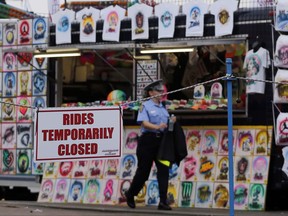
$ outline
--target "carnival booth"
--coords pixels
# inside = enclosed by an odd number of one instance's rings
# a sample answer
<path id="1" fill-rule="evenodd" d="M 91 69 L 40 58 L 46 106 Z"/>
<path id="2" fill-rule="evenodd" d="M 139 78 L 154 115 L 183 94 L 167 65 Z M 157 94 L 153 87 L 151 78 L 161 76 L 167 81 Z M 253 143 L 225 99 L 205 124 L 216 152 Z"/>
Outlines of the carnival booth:
<path id="1" fill-rule="evenodd" d="M 129 186 L 137 165 L 136 150 L 139 127 L 136 123 L 137 112 L 144 99 L 143 90 L 152 80 L 163 79 L 166 88 L 163 100 L 170 113 L 176 115 L 185 132 L 188 154 L 179 166 L 171 165 L 168 197 L 170 205 L 176 207 L 207 208 L 230 208 L 229 195 L 234 194 L 233 208 L 245 210 L 262 210 L 274 208 L 284 208 L 275 196 L 279 191 L 279 187 L 274 183 L 283 181 L 285 177 L 280 175 L 283 158 L 273 139 L 275 125 L 275 115 L 282 109 L 271 103 L 273 99 L 274 61 L 274 44 L 277 38 L 273 24 L 273 14 L 276 10 L 275 5 L 258 5 L 251 8 L 249 2 L 225 0 L 214 2 L 204 1 L 183 3 L 131 2 L 111 3 L 107 5 L 100 3 L 71 3 L 52 16 L 51 23 L 44 19 L 36 25 L 34 40 L 43 34 L 43 26 L 49 26 L 49 38 L 48 47 L 36 45 L 33 54 L 38 56 L 33 64 L 38 66 L 41 72 L 33 72 L 30 77 L 37 80 L 31 82 L 31 104 L 35 103 L 34 97 L 41 96 L 43 102 L 34 107 L 60 107 L 70 109 L 74 107 L 122 107 L 124 126 L 121 157 L 105 159 L 69 161 L 50 160 L 45 163 L 38 201 L 44 202 L 122 205 L 126 202 L 124 194 Z M 149 180 L 136 199 L 137 205 L 158 205 L 157 183 L 155 174 L 157 170 L 153 167 Z M 227 109 L 228 111 L 227 79 L 233 78 L 232 87 L 233 138 L 232 145 L 228 146 Z M 3 85 L 3 100 L 10 99 L 17 101 L 15 97 L 21 96 L 21 84 L 10 97 Z M 15 73 L 13 68 L 8 70 L 8 56 L 3 61 L 3 77 L 7 73 Z M 228 77 L 225 61 L 232 58 L 232 76 Z M 17 82 L 25 71 L 18 63 Z M 26 19 L 17 21 L 18 27 L 23 23 L 35 23 Z M 232 163 L 234 172 L 231 179 L 229 175 L 229 167 Z M 24 37 L 18 36 L 18 48 L 25 49 L 19 46 Z M 229 190 L 229 181 L 234 183 L 234 191 Z M 285 92 L 285 88 L 281 86 L 279 99 Z M 18 140 L 12 150 L 18 153 Z M 232 150 L 233 163 L 229 158 L 229 149 Z M 40 91 L 37 87 L 45 82 L 45 87 Z M 74 57 L 58 58 L 59 54 Z M 3 40 L 2 54 L 6 54 Z M 15 119 L 19 121 L 21 110 Z M 50 94 L 45 98 L 48 88 Z M 286 141 L 283 137 L 278 140 Z M 2 155 L 4 150 L 2 143 Z"/>

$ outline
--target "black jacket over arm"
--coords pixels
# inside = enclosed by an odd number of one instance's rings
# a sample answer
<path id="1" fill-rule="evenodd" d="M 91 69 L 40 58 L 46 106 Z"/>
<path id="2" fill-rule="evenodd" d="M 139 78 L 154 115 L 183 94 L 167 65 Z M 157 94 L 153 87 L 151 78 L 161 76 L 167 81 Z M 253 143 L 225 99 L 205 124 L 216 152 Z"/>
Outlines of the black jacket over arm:
<path id="1" fill-rule="evenodd" d="M 174 124 L 174 128 L 171 132 L 167 130 L 164 133 L 158 153 L 158 159 L 161 160 L 167 160 L 171 162 L 171 166 L 174 162 L 175 163 L 179 166 L 180 162 L 187 156 L 187 151 L 186 140 L 184 132 L 182 128 L 178 122 L 176 121 Z"/>

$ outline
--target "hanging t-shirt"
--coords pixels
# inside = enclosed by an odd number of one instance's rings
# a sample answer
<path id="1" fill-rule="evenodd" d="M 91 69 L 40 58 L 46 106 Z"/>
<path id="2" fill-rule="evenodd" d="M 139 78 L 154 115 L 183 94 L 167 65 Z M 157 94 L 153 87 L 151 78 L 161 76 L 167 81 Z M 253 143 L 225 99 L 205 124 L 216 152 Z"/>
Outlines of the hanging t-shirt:
<path id="1" fill-rule="evenodd" d="M 145 4 L 139 4 L 137 3 L 132 6 L 128 8 L 128 17 L 132 18 L 131 19 L 131 30 L 132 40 L 139 39 L 148 39 L 149 37 L 149 26 L 148 19 L 152 14 L 153 7 L 152 9 L 152 7 Z"/>
<path id="2" fill-rule="evenodd" d="M 210 6 L 210 11 L 215 17 L 215 36 L 219 36 L 228 35 L 232 34 L 234 23 L 234 13 L 237 9 L 238 1 L 234 0 L 219 0 L 215 2 Z"/>
<path id="3" fill-rule="evenodd" d="M 185 36 L 187 37 L 192 36 L 203 36 L 204 28 L 204 14 L 207 14 L 208 12 L 208 4 L 205 3 L 201 0 L 192 0 L 191 2 L 187 3 L 182 6 L 183 13 L 186 14 L 186 32 Z"/>
<path id="4" fill-rule="evenodd" d="M 274 103 L 288 103 L 288 70 L 286 70 L 278 69 L 277 73 L 274 80 L 278 83 L 276 83 L 272 86 L 274 86 L 274 95 L 273 99 Z M 280 83 L 281 81 L 281 85 Z"/>
<path id="5" fill-rule="evenodd" d="M 101 10 L 101 17 L 104 21 L 102 36 L 102 39 L 108 41 L 114 41 L 119 42 L 120 34 L 121 20 L 124 18 L 125 14 L 125 9 L 124 9 L 117 5 L 115 6 L 111 5 L 111 6 Z"/>
<path id="6" fill-rule="evenodd" d="M 171 3 L 162 3 L 157 5 L 156 5 L 154 9 L 155 11 L 155 15 L 158 16 L 158 38 L 173 38 L 174 34 L 175 26 L 175 18 L 178 14 L 179 10 L 179 6 Z"/>
<path id="7" fill-rule="evenodd" d="M 84 8 L 76 13 L 76 20 L 80 22 L 80 42 L 96 42 L 96 23 L 100 16 L 100 10 L 99 10 L 92 7 L 88 8 Z"/>
<path id="8" fill-rule="evenodd" d="M 275 53 L 274 65 L 277 67 L 279 67 L 288 68 L 288 35 L 280 35 L 277 40 L 276 42 Z"/>
<path id="9" fill-rule="evenodd" d="M 288 32 L 288 1 L 286 0 L 278 0 L 278 2 L 276 6 L 276 15 L 275 26 L 275 30 L 279 31 Z"/>
<path id="10" fill-rule="evenodd" d="M 71 10 L 65 9 L 66 10 L 61 10 L 56 13 L 52 15 L 52 21 L 56 26 L 55 30 L 56 36 L 56 44 L 60 44 L 71 43 L 71 24 L 73 20 L 74 22 L 75 16 L 75 12 Z"/>
<path id="11" fill-rule="evenodd" d="M 246 80 L 246 93 L 257 93 L 264 94 L 265 90 L 265 82 L 257 81 L 255 80 L 265 80 L 266 76 L 265 75 L 265 68 L 268 68 L 270 65 L 270 60 L 269 51 L 261 47 L 261 48 L 256 52 L 252 49 L 248 51 L 245 57 L 243 68 L 247 70 L 246 77 L 252 80 Z"/>
<path id="12" fill-rule="evenodd" d="M 282 149 L 282 153 L 283 159 L 284 161 L 282 166 L 282 170 L 286 175 L 288 178 L 288 146 L 287 146 L 283 148 Z"/>
<path id="13" fill-rule="evenodd" d="M 277 117 L 276 124 L 276 145 L 288 145 L 288 113 L 283 113 L 281 111 Z"/>

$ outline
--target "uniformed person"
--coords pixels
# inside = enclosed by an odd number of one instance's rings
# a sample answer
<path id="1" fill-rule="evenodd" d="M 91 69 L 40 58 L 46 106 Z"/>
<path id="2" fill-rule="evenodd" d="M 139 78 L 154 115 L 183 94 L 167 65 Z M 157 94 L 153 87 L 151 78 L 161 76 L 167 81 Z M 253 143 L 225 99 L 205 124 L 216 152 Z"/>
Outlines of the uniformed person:
<path id="1" fill-rule="evenodd" d="M 137 148 L 136 153 L 138 161 L 138 166 L 136 172 L 129 189 L 125 194 L 127 199 L 127 205 L 132 208 L 135 208 L 134 196 L 138 194 L 144 185 L 149 176 L 153 162 L 154 161 L 156 165 L 157 169 L 157 177 L 159 188 L 159 193 L 160 201 L 158 205 L 158 210 L 171 210 L 171 207 L 167 203 L 167 195 L 169 176 L 169 166 L 157 160 L 157 155 L 158 151 L 161 141 L 163 132 L 167 127 L 169 116 L 168 112 L 161 102 L 161 96 L 157 96 L 148 100 L 149 101 L 144 102 L 140 109 L 138 114 L 137 121 L 141 126 L 141 135 L 139 139 Z M 155 96 L 161 94 L 164 90 L 162 80 L 158 80 L 150 84 L 144 88 L 144 90 L 148 97 Z M 173 121 L 176 121 L 175 117 Z"/>

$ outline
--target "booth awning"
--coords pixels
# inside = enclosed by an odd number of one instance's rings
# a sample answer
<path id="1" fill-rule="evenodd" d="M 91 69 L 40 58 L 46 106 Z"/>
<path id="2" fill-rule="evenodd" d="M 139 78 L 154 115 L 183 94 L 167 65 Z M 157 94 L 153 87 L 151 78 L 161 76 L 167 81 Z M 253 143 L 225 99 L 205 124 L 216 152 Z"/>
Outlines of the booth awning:
<path id="1" fill-rule="evenodd" d="M 23 19 L 39 17 L 39 15 L 35 14 L 32 12 L 25 11 L 15 7 L 8 5 L 9 4 L 0 3 L 0 18 L 3 19 L 8 19 L 12 18 L 19 19 Z"/>

